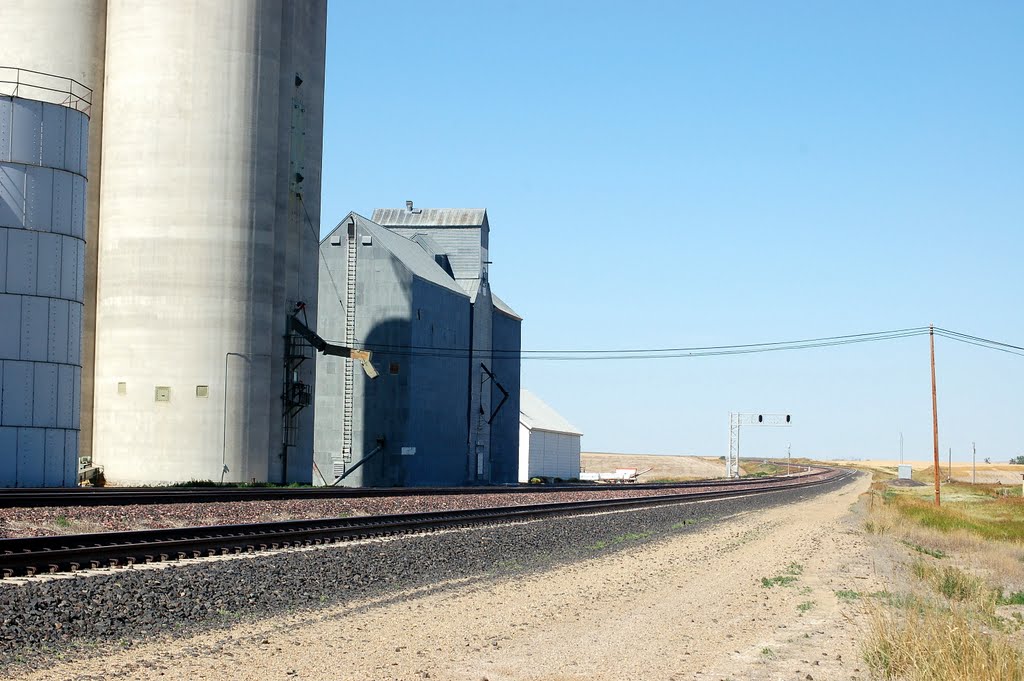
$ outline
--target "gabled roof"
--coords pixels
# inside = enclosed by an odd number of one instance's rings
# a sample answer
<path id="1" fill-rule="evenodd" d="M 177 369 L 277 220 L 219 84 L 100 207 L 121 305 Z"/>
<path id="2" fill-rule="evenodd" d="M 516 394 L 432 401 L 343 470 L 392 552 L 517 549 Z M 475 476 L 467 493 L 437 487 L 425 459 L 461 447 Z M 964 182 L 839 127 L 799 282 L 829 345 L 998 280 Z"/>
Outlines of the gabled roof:
<path id="1" fill-rule="evenodd" d="M 468 296 L 461 286 L 435 261 L 434 257 L 418 244 L 395 233 L 353 212 L 348 215 L 331 234 L 338 230 L 345 230 L 350 217 L 355 220 L 357 228 L 371 236 L 375 244 L 381 245 L 399 259 L 414 276 L 442 287 L 464 296 Z M 325 240 L 331 238 L 329 234 Z"/>
<path id="2" fill-rule="evenodd" d="M 379 208 L 374 210 L 372 221 L 380 225 L 389 227 L 400 226 L 464 227 L 479 227 L 486 223 L 486 209 L 445 208 L 435 209 L 416 209 L 411 211 L 406 208 Z"/>
<path id="3" fill-rule="evenodd" d="M 520 404 L 520 423 L 531 430 L 537 430 L 574 435 L 582 435 L 583 433 L 568 422 L 559 413 L 526 389 L 521 389 Z"/>

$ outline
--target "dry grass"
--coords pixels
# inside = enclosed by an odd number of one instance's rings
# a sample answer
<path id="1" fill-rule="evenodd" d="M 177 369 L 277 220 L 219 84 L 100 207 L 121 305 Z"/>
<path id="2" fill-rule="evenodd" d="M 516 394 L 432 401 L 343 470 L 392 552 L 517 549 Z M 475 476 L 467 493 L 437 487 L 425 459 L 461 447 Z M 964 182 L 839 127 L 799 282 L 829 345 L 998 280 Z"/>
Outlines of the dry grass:
<path id="1" fill-rule="evenodd" d="M 887 492 L 872 494 L 869 517 L 864 526 L 869 533 L 889 536 L 923 554 L 932 555 L 941 554 L 989 579 L 994 588 L 1002 587 L 1011 590 L 1024 590 L 1024 508 L 1019 499 L 979 496 L 972 502 L 948 503 L 938 508 L 912 494 Z"/>
<path id="2" fill-rule="evenodd" d="M 951 601 L 956 601 L 976 612 L 989 616 L 994 616 L 999 592 L 991 587 L 981 578 L 956 567 L 947 565 L 938 568 L 920 559 L 911 564 L 911 572 L 935 591 Z"/>
<path id="3" fill-rule="evenodd" d="M 40 519 L 23 521 L 19 520 L 6 520 L 0 523 L 0 538 L 28 536 L 54 536 L 74 534 L 103 532 L 109 529 L 99 522 L 59 516 L 54 519 Z"/>
<path id="4" fill-rule="evenodd" d="M 949 681 L 962 679 L 1024 681 L 1024 655 L 1005 632 L 1019 628 L 1019 621 L 1000 616 L 999 605 L 1014 602 L 1024 583 L 1024 508 L 1017 499 L 1001 497 L 985 490 L 944 488 L 944 499 L 959 499 L 936 509 L 920 489 L 891 490 L 880 482 L 873 486 L 865 529 L 870 533 L 890 538 L 910 551 L 907 569 L 910 590 L 876 607 L 864 649 L 865 660 L 881 678 L 915 681 Z"/>
<path id="5" fill-rule="evenodd" d="M 952 467 L 952 479 L 958 482 L 970 482 L 975 479 L 979 483 L 1013 485 L 1020 491 L 1021 476 L 1024 472 L 1024 466 L 1004 463 L 985 464 L 981 459 L 974 467 L 969 463 L 955 462 Z M 828 463 L 848 466 L 865 470 L 875 470 L 884 471 L 891 477 L 895 477 L 899 460 L 868 459 L 866 460 L 855 460 L 833 461 Z M 931 483 L 934 468 L 931 461 L 916 461 L 908 460 L 904 463 L 911 465 L 914 472 L 914 478 Z M 939 465 L 941 481 L 945 481 L 950 474 L 948 466 L 944 462 Z"/>
<path id="6" fill-rule="evenodd" d="M 639 476 L 639 482 L 664 481 L 679 481 L 714 478 L 724 476 L 724 463 L 713 458 L 690 456 L 654 455 L 581 452 L 581 469 L 587 472 L 611 472 L 619 468 L 636 468 L 640 471 L 651 470 Z"/>
<path id="7" fill-rule="evenodd" d="M 874 610 L 868 640 L 865 646 L 865 659 L 873 670 L 885 679 L 903 679 L 910 681 L 1024 681 L 1024 656 L 1001 635 L 991 630 L 972 615 L 968 607 L 955 607 L 947 609 L 904 607 L 883 607 Z"/>

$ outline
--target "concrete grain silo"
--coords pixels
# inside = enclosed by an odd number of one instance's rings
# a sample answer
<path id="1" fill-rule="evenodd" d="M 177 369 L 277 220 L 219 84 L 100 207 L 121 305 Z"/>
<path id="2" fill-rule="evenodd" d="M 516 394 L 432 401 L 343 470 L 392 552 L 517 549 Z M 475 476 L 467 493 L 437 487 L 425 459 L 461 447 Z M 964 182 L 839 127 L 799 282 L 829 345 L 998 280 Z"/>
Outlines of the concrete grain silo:
<path id="1" fill-rule="evenodd" d="M 315 374 L 309 347 L 286 341 L 287 320 L 297 302 L 305 302 L 308 325 L 315 323 L 326 17 L 326 0 L 141 1 L 111 0 L 107 3 L 106 72 L 96 327 L 93 456 L 111 482 L 148 483 L 201 479 L 232 481 L 310 481 L 312 473 L 312 406 L 307 408 Z"/>
<path id="2" fill-rule="evenodd" d="M 95 211 L 89 208 L 97 195 L 103 66 L 105 1 L 100 0 L 6 0 L 0 25 L 0 377 L 0 486 L 64 486 L 76 484 L 79 449 L 79 410 L 82 376 L 81 343 L 86 301 L 86 237 L 95 230 Z"/>

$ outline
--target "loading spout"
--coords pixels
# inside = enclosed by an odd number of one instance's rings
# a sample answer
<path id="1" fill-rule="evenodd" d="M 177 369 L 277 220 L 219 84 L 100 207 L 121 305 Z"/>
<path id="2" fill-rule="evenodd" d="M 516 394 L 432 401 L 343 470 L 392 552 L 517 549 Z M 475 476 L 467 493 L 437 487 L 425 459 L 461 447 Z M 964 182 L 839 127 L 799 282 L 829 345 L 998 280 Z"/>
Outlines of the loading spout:
<path id="1" fill-rule="evenodd" d="M 377 446 L 365 456 L 349 468 L 340 476 L 336 477 L 334 482 L 330 486 L 335 486 L 342 480 L 369 461 L 372 458 L 383 451 L 384 447 L 384 437 L 379 437 L 377 441 Z"/>
<path id="2" fill-rule="evenodd" d="M 366 375 L 372 379 L 379 375 L 371 363 L 372 355 L 371 351 L 358 349 L 334 344 L 327 342 L 307 326 L 294 315 L 289 318 L 290 330 L 294 331 L 307 341 L 319 352 L 326 355 L 348 358 L 359 361 Z"/>

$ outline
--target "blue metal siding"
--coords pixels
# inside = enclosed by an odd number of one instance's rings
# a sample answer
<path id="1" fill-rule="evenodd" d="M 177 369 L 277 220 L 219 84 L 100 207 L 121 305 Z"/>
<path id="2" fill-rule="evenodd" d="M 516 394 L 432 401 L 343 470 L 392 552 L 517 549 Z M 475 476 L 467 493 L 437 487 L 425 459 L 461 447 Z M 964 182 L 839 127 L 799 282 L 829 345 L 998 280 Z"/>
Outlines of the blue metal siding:
<path id="1" fill-rule="evenodd" d="M 364 296 L 357 310 L 357 334 L 374 352 L 374 359 L 381 376 L 373 380 L 361 375 L 356 382 L 353 463 L 372 452 L 383 435 L 384 449 L 351 476 L 362 486 L 458 485 L 464 481 L 466 384 L 462 380 L 464 361 L 454 357 L 440 357 L 407 349 L 447 342 L 447 347 L 466 347 L 469 341 L 468 302 L 465 297 L 411 276 L 383 249 L 374 252 L 372 274 L 358 280 L 357 290 L 374 292 Z M 402 455 L 403 448 L 415 448 L 415 455 Z M 366 272 L 365 260 L 361 260 L 357 271 Z"/>
<path id="2" fill-rule="evenodd" d="M 416 447 L 415 455 L 401 457 L 405 485 L 459 485 L 465 481 L 468 385 L 464 379 L 466 362 L 459 351 L 469 346 L 469 300 L 436 286 L 416 280 L 413 286 L 413 307 L 411 311 L 411 345 L 415 348 L 442 348 L 435 357 L 424 354 L 406 359 L 410 374 L 410 422 L 405 447 Z"/>
<path id="3" fill-rule="evenodd" d="M 493 317 L 492 333 L 494 354 L 491 369 L 497 380 L 509 394 L 508 399 L 494 417 L 491 427 L 491 482 L 497 484 L 518 482 L 520 388 L 521 364 L 521 322 L 495 310 Z M 491 402 L 495 407 L 503 396 L 495 386 L 492 390 Z"/>
<path id="4" fill-rule="evenodd" d="M 74 486 L 77 482 L 78 434 L 80 423 L 80 356 L 84 245 L 83 239 L 86 204 L 85 149 L 88 143 L 88 118 L 83 114 L 60 105 L 0 96 L 0 318 L 6 323 L 0 334 L 0 486 Z"/>

